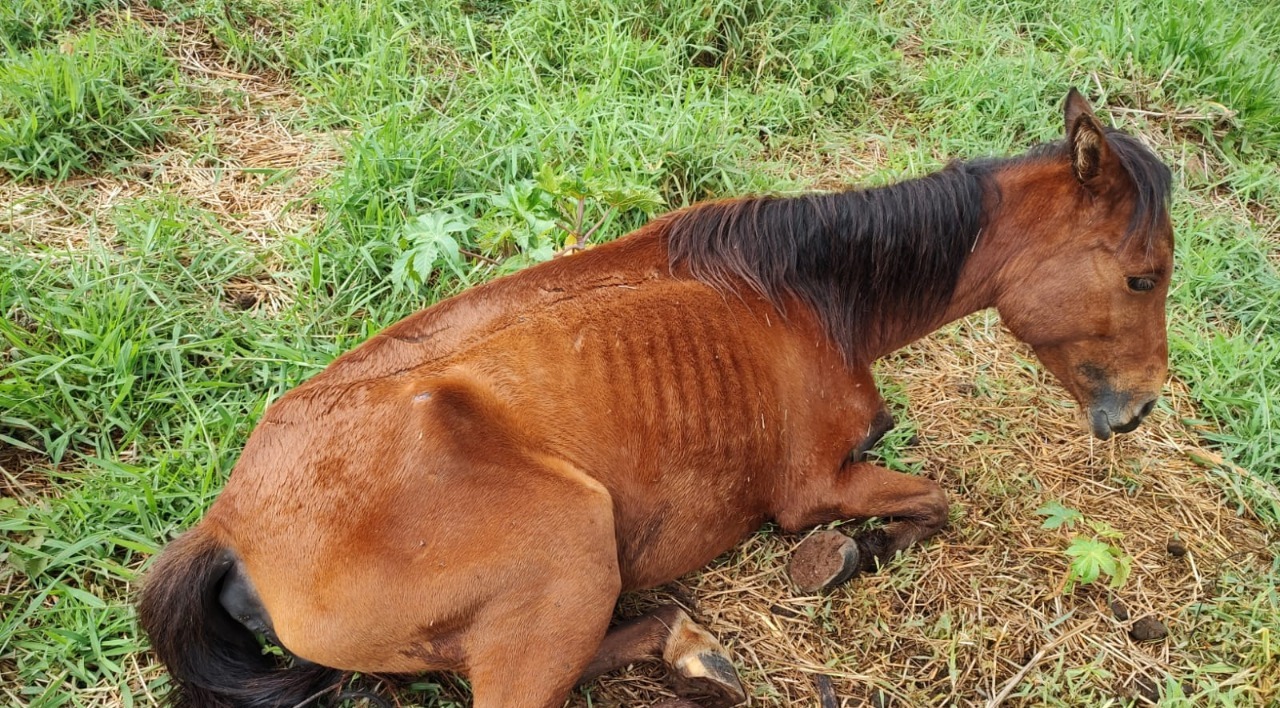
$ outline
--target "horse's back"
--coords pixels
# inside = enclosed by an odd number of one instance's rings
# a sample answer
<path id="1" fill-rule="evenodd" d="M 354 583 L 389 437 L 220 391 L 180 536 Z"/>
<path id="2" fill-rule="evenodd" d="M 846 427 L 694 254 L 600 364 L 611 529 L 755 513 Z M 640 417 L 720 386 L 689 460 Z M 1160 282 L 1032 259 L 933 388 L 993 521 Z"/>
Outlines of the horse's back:
<path id="1" fill-rule="evenodd" d="M 398 321 L 354 349 L 337 358 L 331 365 L 282 399 L 314 385 L 331 385 L 397 376 L 412 370 L 428 369 L 446 359 L 455 359 L 506 329 L 526 322 L 533 316 L 565 302 L 616 289 L 637 289 L 670 277 L 665 252 L 654 230 L 660 221 L 625 238 L 581 254 L 544 263 L 467 290 Z"/>

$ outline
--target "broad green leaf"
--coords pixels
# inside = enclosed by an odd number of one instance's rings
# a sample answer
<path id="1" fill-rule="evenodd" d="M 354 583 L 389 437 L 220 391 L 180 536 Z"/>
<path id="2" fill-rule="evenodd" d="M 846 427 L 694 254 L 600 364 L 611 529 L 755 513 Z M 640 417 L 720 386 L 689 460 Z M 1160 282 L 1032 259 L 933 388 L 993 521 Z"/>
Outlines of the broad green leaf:
<path id="1" fill-rule="evenodd" d="M 1047 517 L 1042 524 L 1043 529 L 1055 529 L 1065 526 L 1070 529 L 1076 521 L 1083 520 L 1083 516 L 1079 511 L 1065 506 L 1058 501 L 1054 500 L 1037 509 L 1034 513 Z"/>
<path id="2" fill-rule="evenodd" d="M 412 268 L 413 273 L 420 282 L 426 282 L 435 267 L 440 250 L 434 241 L 422 244 L 413 251 Z"/>
<path id="3" fill-rule="evenodd" d="M 398 291 L 404 288 L 408 283 L 409 278 L 408 271 L 409 263 L 415 253 L 410 250 L 404 252 L 399 255 L 393 264 L 390 274 L 391 279 L 394 289 Z"/>
<path id="4" fill-rule="evenodd" d="M 1115 529 L 1104 521 L 1089 520 L 1088 524 L 1094 531 L 1099 536 L 1104 538 L 1117 539 L 1123 538 L 1123 534 Z"/>
<path id="5" fill-rule="evenodd" d="M 564 180 L 563 176 L 558 173 L 548 164 L 544 164 L 536 178 L 538 187 L 549 194 L 560 194 Z"/>
<path id="6" fill-rule="evenodd" d="M 1064 588 L 1066 592 L 1071 592 L 1077 583 L 1086 584 L 1094 582 L 1102 575 L 1109 577 L 1111 588 L 1119 588 L 1127 579 L 1131 570 L 1131 561 L 1121 550 L 1110 544 L 1093 538 L 1076 537 L 1064 552 L 1072 559 L 1069 565 L 1067 582 Z"/>
<path id="7" fill-rule="evenodd" d="M 541 243 L 541 244 L 525 253 L 529 259 L 535 262 L 544 262 L 550 260 L 554 257 L 555 250 L 552 244 L 548 243 Z"/>

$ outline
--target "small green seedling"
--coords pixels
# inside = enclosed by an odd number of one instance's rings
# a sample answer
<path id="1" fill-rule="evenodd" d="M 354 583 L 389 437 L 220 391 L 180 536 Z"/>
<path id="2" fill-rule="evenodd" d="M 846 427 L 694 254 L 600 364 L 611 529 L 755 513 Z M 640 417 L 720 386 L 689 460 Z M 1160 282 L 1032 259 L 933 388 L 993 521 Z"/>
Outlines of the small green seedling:
<path id="1" fill-rule="evenodd" d="M 1078 523 L 1083 523 L 1093 530 L 1093 537 L 1075 535 L 1063 553 L 1071 559 L 1062 589 L 1063 594 L 1070 594 L 1079 585 L 1092 584 L 1104 576 L 1110 579 L 1109 587 L 1116 590 L 1125 583 L 1131 572 L 1132 561 L 1121 548 L 1108 541 L 1121 539 L 1123 535 L 1105 522 L 1088 520 L 1077 510 L 1065 506 L 1057 501 L 1051 501 L 1034 512 L 1046 517 L 1041 527 L 1049 530 L 1061 528 L 1071 529 Z"/>
<path id="2" fill-rule="evenodd" d="M 473 221 L 455 208 L 422 214 L 407 226 L 401 239 L 403 250 L 393 265 L 390 277 L 395 288 L 399 290 L 412 283 L 425 283 L 433 272 L 446 265 L 465 281 L 459 238 L 471 229 Z"/>
<path id="3" fill-rule="evenodd" d="M 1036 510 L 1035 514 L 1046 516 L 1046 520 L 1042 524 L 1042 528 L 1051 530 L 1059 528 L 1065 525 L 1068 529 L 1077 521 L 1081 521 L 1085 518 L 1079 511 L 1066 507 L 1056 500 L 1048 503 Z"/>

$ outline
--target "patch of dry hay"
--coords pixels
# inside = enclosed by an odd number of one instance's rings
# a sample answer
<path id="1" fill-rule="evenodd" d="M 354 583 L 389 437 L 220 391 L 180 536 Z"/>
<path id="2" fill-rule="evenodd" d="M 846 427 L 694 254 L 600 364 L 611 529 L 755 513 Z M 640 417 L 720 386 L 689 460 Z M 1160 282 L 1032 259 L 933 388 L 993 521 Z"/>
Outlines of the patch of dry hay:
<path id="1" fill-rule="evenodd" d="M 761 133 L 762 149 L 759 159 L 770 174 L 785 179 L 801 178 L 806 190 L 841 190 L 850 188 L 852 176 L 872 173 L 884 167 L 888 162 L 884 137 L 846 134 L 826 137 L 824 143 L 816 143 L 810 139 L 798 139 Z"/>
<path id="2" fill-rule="evenodd" d="M 341 162 L 332 138 L 290 130 L 280 121 L 281 106 L 246 95 L 244 105 L 226 95 L 199 114 L 181 118 L 179 133 L 170 143 L 130 164 L 121 174 L 75 178 L 58 185 L 0 181 L 0 204 L 7 205 L 0 217 L 0 227 L 17 233 L 27 240 L 66 250 L 83 250 L 94 236 L 110 242 L 114 235 L 113 209 L 126 201 L 151 196 L 177 196 L 189 204 L 208 210 L 223 228 L 265 246 L 286 235 L 305 233 L 324 216 L 310 198 Z"/>
<path id="3" fill-rule="evenodd" d="M 1065 394 L 989 315 L 977 315 L 889 358 L 880 369 L 882 378 L 903 387 L 912 404 L 905 416 L 918 427 L 920 443 L 911 450 L 952 497 L 952 525 L 938 537 L 904 555 L 880 573 L 861 577 L 825 597 L 801 597 L 790 588 L 783 566 L 800 539 L 764 531 L 706 571 L 661 591 L 623 600 L 623 614 L 632 614 L 660 599 L 693 598 L 699 616 L 736 656 L 754 706 L 819 705 L 815 677 L 829 675 L 844 705 L 986 705 L 1012 682 L 1010 705 L 1039 705 L 1037 689 L 1069 706 L 1131 693 L 1136 678 L 1183 680 L 1195 667 L 1213 660 L 1206 641 L 1198 638 L 1195 604 L 1214 600 L 1216 574 L 1225 567 L 1267 573 L 1277 548 L 1257 521 L 1240 515 L 1195 459 L 1208 459 L 1179 419 L 1192 413 L 1186 390 L 1175 382 L 1168 395 L 1175 414 L 1159 413 L 1133 434 L 1102 444 L 1087 436 Z M 1119 545 L 1133 558 L 1133 574 L 1115 594 L 1093 586 L 1062 596 L 1069 531 L 1043 530 L 1035 509 L 1054 499 L 1124 533 Z M 649 705 L 667 694 L 657 667 L 637 667 L 623 675 L 604 678 L 591 692 L 591 705 Z M 1226 680 L 1251 686 L 1259 706 L 1275 698 L 1280 666 L 1265 671 L 1249 670 Z M 1169 639 L 1138 645 L 1126 634 L 1131 623 L 1148 614 L 1169 625 Z M 1166 543 L 1177 535 L 1190 551 L 1182 560 L 1169 555 Z M 1113 597 L 1129 608 L 1130 622 L 1117 620 L 1108 604 Z M 589 705 L 581 695 L 571 705 Z"/>

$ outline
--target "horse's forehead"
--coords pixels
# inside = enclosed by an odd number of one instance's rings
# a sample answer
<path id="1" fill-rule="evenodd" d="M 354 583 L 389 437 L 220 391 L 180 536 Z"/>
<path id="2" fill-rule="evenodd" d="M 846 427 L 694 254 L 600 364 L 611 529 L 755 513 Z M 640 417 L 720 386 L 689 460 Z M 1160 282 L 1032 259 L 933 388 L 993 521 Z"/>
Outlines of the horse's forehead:
<path id="1" fill-rule="evenodd" d="M 1167 271 L 1173 262 L 1174 252 L 1174 241 L 1172 229 L 1168 227 L 1167 220 L 1160 228 L 1149 230 L 1141 230 L 1128 234 L 1121 243 L 1116 255 L 1120 260 L 1136 269 L 1144 269 L 1159 272 Z"/>

